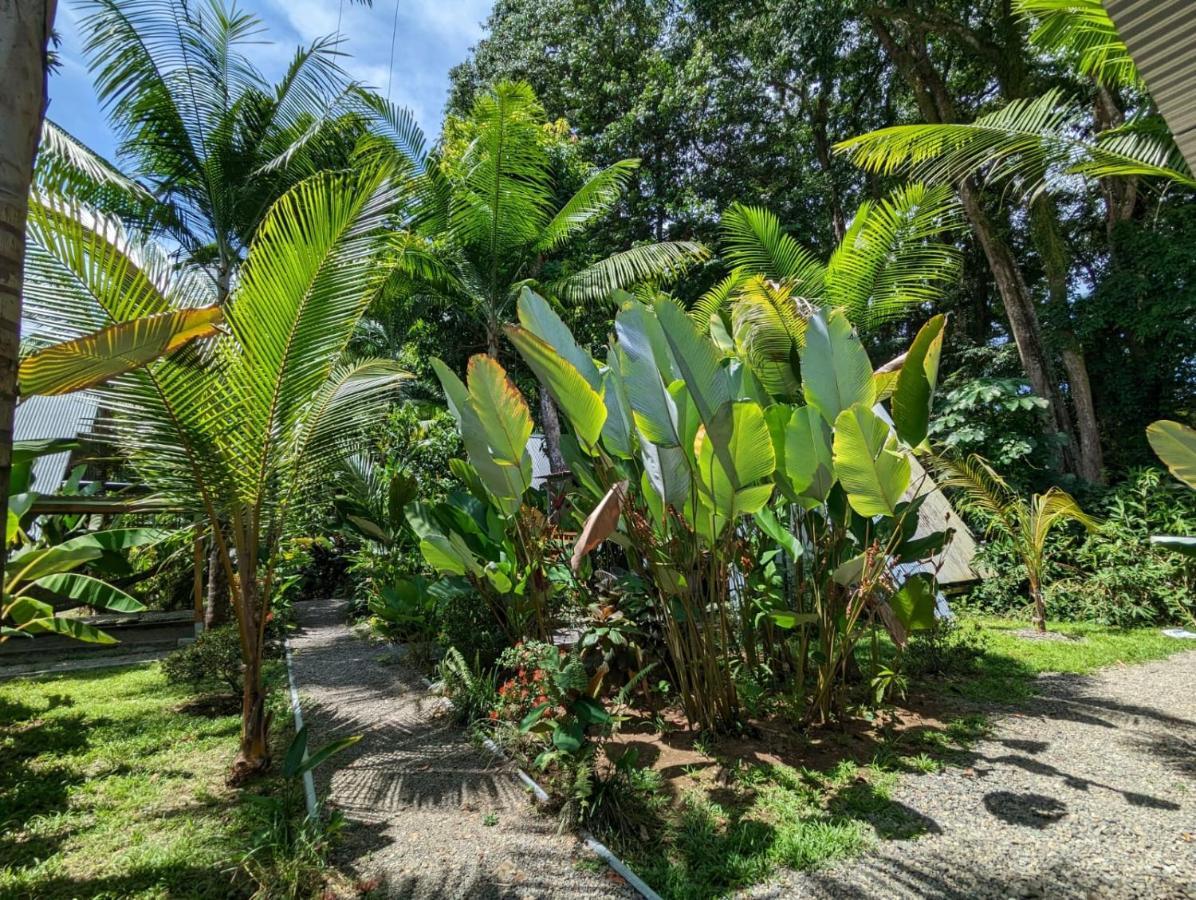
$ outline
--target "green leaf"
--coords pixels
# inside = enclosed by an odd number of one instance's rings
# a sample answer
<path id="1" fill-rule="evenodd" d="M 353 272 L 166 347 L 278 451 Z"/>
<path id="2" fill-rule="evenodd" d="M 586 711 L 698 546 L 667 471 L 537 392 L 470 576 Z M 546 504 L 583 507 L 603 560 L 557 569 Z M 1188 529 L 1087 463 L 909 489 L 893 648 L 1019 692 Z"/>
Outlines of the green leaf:
<path id="1" fill-rule="evenodd" d="M 935 611 L 936 605 L 934 577 L 926 573 L 915 573 L 908 578 L 897 593 L 890 599 L 889 603 L 894 613 L 907 631 L 934 629 L 936 622 Z"/>
<path id="2" fill-rule="evenodd" d="M 591 453 L 595 452 L 607 415 L 607 409 L 600 393 L 602 386 L 595 369 L 596 390 L 575 367 L 548 344 L 530 332 L 515 326 L 507 326 L 504 332 L 537 377 L 547 388 L 569 422 L 583 449 Z"/>
<path id="3" fill-rule="evenodd" d="M 801 366 L 804 392 L 808 404 L 816 408 L 828 423 L 833 424 L 843 410 L 856 405 L 871 407 L 875 401 L 875 387 L 871 363 L 855 332 L 842 312 L 821 310 L 809 320 L 805 336 L 806 342 L 801 352 Z"/>
<path id="4" fill-rule="evenodd" d="M 880 515 L 893 516 L 910 479 L 910 461 L 900 448 L 888 425 L 866 406 L 856 405 L 843 411 L 836 420 L 834 430 L 833 457 L 835 474 L 846 492 L 851 507 L 861 516 L 870 517 Z"/>
<path id="5" fill-rule="evenodd" d="M 148 364 L 159 357 L 174 351 L 191 341 L 217 335 L 223 316 L 219 306 L 211 306 L 161 313 L 115 324 L 81 337 L 44 348 L 22 359 L 19 370 L 19 391 L 22 396 L 63 394 L 91 388 L 116 376 Z"/>
<path id="6" fill-rule="evenodd" d="M 917 447 L 926 440 L 944 334 L 945 316 L 940 314 L 935 316 L 920 329 L 910 348 L 899 372 L 891 403 L 894 423 L 898 436 L 910 446 Z"/>
<path id="7" fill-rule="evenodd" d="M 1178 422 L 1167 420 L 1158 420 L 1147 427 L 1147 436 L 1152 448 L 1176 478 L 1182 481 L 1192 488 L 1196 490 L 1196 430 Z"/>
<path id="8" fill-rule="evenodd" d="M 527 443 L 533 429 L 531 413 L 523 397 L 500 364 L 492 358 L 478 353 L 470 359 L 468 366 L 468 385 L 473 408 L 482 426 L 496 462 L 518 467 L 526 455 Z"/>
<path id="9" fill-rule="evenodd" d="M 545 299 L 525 286 L 521 291 L 517 306 L 519 321 L 523 329 L 538 338 L 551 348 L 580 374 L 594 391 L 601 392 L 601 381 L 598 369 L 589 353 L 580 347 L 569 329 Z"/>
<path id="10" fill-rule="evenodd" d="M 520 733 L 526 733 L 538 723 L 543 717 L 545 713 L 554 706 L 549 703 L 543 703 L 532 709 L 519 723 L 519 729 Z"/>
<path id="11" fill-rule="evenodd" d="M 779 627 L 788 630 L 795 628 L 801 624 L 812 624 L 817 622 L 818 618 L 816 614 L 812 613 L 800 613 L 776 610 L 768 613 L 769 618 Z"/>
<path id="12" fill-rule="evenodd" d="M 657 300 L 654 308 L 680 374 L 703 422 L 709 427 L 719 412 L 732 398 L 728 373 L 721 363 L 721 356 L 708 337 L 698 331 L 692 319 L 671 299 Z"/>
<path id="13" fill-rule="evenodd" d="M 802 556 L 802 546 L 796 537 L 785 527 L 778 520 L 773 510 L 766 506 L 755 514 L 755 520 L 763 532 L 771 538 L 788 553 L 791 559 L 796 560 Z"/>
<path id="14" fill-rule="evenodd" d="M 12 601 L 9 607 L 9 617 L 29 633 L 39 633 L 50 632 L 64 635 L 86 643 L 111 644 L 118 643 L 117 639 L 95 627 L 76 619 L 55 615 L 52 607 L 48 604 L 24 596 Z"/>
<path id="15" fill-rule="evenodd" d="M 589 725 L 598 725 L 610 723 L 613 718 L 600 702 L 590 697 L 582 696 L 573 701 L 570 705 L 570 711 L 583 723 Z"/>
<path id="16" fill-rule="evenodd" d="M 760 484 L 774 473 L 775 459 L 771 437 L 760 406 L 750 400 L 726 404 L 708 427 L 704 426 L 698 430 L 694 443 L 694 450 L 699 488 L 706 502 L 720 519 L 729 521 L 739 515 L 751 515 L 759 511 L 771 496 L 772 483 Z"/>
<path id="17" fill-rule="evenodd" d="M 92 577 L 77 572 L 43 576 L 32 583 L 60 596 L 69 598 L 87 606 L 129 613 L 144 611 L 146 607 L 132 596 L 116 587 Z"/>
<path id="18" fill-rule="evenodd" d="M 282 768 L 282 773 L 287 777 L 295 777 L 299 772 L 299 768 L 306 753 L 308 730 L 305 724 L 296 733 L 288 746 Z"/>
<path id="19" fill-rule="evenodd" d="M 584 730 L 580 722 L 571 722 L 567 724 L 560 724 L 553 732 L 553 745 L 565 753 L 575 753 L 581 749 L 584 739 Z"/>
<path id="20" fill-rule="evenodd" d="M 91 560 L 98 559 L 102 554 L 101 548 L 94 544 L 75 544 L 73 541 L 47 548 L 32 548 L 11 557 L 5 571 L 6 591 L 16 590 L 13 586 L 33 581 L 45 576 L 69 571 Z"/>

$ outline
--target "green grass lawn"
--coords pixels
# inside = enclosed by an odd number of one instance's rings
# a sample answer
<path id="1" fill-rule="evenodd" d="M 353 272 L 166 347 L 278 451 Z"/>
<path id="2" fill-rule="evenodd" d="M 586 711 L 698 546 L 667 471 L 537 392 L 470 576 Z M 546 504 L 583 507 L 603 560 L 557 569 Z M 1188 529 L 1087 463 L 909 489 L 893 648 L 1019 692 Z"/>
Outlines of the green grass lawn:
<path id="1" fill-rule="evenodd" d="M 964 626 L 977 625 L 986 648 L 974 674 L 949 680 L 951 690 L 966 698 L 979 701 L 1012 701 L 1032 695 L 1036 676 L 1047 673 L 1086 674 L 1107 666 L 1138 663 L 1166 657 L 1177 652 L 1196 648 L 1196 642 L 1163 636 L 1160 628 L 1119 629 L 1084 623 L 1048 622 L 1048 630 L 1072 638 L 1068 641 L 1030 640 L 1016 634 L 1030 627 L 1028 622 L 963 614 L 960 619 Z"/>
<path id="2" fill-rule="evenodd" d="M 0 683 L 0 896 L 48 898 L 224 898 L 250 895 L 263 882 L 277 880 L 280 889 L 302 877 L 285 869 L 291 858 L 288 817 L 293 818 L 292 788 L 270 779 L 237 791 L 225 786 L 224 779 L 237 747 L 239 715 L 203 716 L 179 710 L 193 695 L 165 682 L 156 665 L 100 670 Z M 244 853 L 254 846 L 259 852 L 245 864 Z M 278 736 L 285 740 L 285 723 Z"/>

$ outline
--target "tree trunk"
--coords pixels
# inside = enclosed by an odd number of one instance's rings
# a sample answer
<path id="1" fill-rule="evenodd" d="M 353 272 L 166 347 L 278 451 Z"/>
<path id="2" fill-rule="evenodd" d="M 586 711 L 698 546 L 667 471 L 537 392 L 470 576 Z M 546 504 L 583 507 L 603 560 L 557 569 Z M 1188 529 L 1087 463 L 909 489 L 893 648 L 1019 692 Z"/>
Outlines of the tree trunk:
<path id="1" fill-rule="evenodd" d="M 959 190 L 965 213 L 986 257 L 1000 296 L 1021 363 L 1034 392 L 1048 402 L 1047 428 L 1050 433 L 1059 433 L 1068 438 L 1065 453 L 1067 468 L 1074 468 L 1075 448 L 1070 418 L 1054 377 L 1035 306 L 1010 248 L 1000 237 L 982 205 L 978 188 L 969 180 L 961 183 Z"/>
<path id="2" fill-rule="evenodd" d="M 1062 360 L 1067 373 L 1072 402 L 1074 406 L 1079 443 L 1079 475 L 1089 481 L 1101 484 L 1105 482 L 1103 457 L 1098 423 L 1089 375 L 1083 351 L 1073 333 L 1069 331 L 1061 337 L 1065 342 L 1061 349 Z"/>
<path id="3" fill-rule="evenodd" d="M 26 222 L 35 155 L 46 104 L 46 53 L 56 8 L 56 0 L 0 0 L 0 181 L 0 521 L 6 519 L 12 456 L 13 423 L 16 403 Z M 0 541 L 0 577 L 2 581 L 7 553 L 6 541 Z"/>
<path id="4" fill-rule="evenodd" d="M 552 475 L 562 474 L 568 470 L 560 448 L 561 440 L 561 429 L 558 412 L 554 401 L 546 387 L 541 383 L 540 388 L 540 403 L 541 421 L 543 429 L 545 451 L 549 461 Z"/>
<path id="5" fill-rule="evenodd" d="M 1046 623 L 1045 606 L 1042 593 L 1041 585 L 1036 579 L 1031 579 L 1030 584 L 1030 592 L 1034 607 L 1033 625 L 1038 632 L 1045 633 L 1046 629 L 1045 621 Z"/>
<path id="6" fill-rule="evenodd" d="M 208 558 L 208 588 L 204 616 L 204 628 L 209 629 L 226 624 L 230 619 L 231 605 L 228 578 L 216 541 L 213 539 Z"/>
<path id="7" fill-rule="evenodd" d="M 1070 416 L 1053 372 L 1034 302 L 1010 247 L 1001 237 L 983 206 L 980 189 L 970 178 L 958 185 L 965 214 L 984 253 L 1000 296 L 1021 363 L 1034 391 L 1049 403 L 1045 424 L 1049 433 L 1059 433 L 1065 437 L 1064 469 L 1076 472 L 1078 455 Z M 879 10 L 868 17 L 880 42 L 912 90 L 923 118 L 928 123 L 938 124 L 958 122 L 958 115 L 945 81 L 931 60 L 924 33 L 911 31 L 904 41 L 899 41 Z"/>
<path id="8" fill-rule="evenodd" d="M 260 607 L 256 573 L 238 573 L 239 591 L 237 617 L 242 645 L 243 669 L 242 725 L 238 755 L 234 761 L 229 781 L 236 785 L 265 771 L 270 765 L 269 731 L 270 719 L 266 706 L 266 692 L 262 676 L 263 641 L 260 617 L 265 612 Z"/>

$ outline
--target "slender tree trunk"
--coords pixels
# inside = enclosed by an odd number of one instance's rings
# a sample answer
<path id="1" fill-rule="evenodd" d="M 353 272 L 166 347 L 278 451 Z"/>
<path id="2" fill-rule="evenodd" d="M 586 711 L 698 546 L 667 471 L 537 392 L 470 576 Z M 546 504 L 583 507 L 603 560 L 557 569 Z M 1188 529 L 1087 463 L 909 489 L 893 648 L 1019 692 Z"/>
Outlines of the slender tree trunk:
<path id="1" fill-rule="evenodd" d="M 269 733 L 270 719 L 266 705 L 266 691 L 262 676 L 263 650 L 259 617 L 261 613 L 256 573 L 240 573 L 238 577 L 238 620 L 243 652 L 243 671 L 242 724 L 239 751 L 232 768 L 230 783 L 238 784 L 265 771 L 270 765 Z"/>
<path id="2" fill-rule="evenodd" d="M 1034 302 L 1010 247 L 1000 235 L 983 205 L 980 189 L 972 179 L 966 179 L 958 187 L 965 214 L 984 253 L 998 290 L 1023 368 L 1034 391 L 1049 403 L 1045 424 L 1049 433 L 1059 433 L 1065 436 L 1064 469 L 1075 472 L 1077 466 L 1076 442 L 1070 416 L 1053 372 Z M 945 82 L 930 58 L 924 33 L 912 31 L 904 41 L 898 40 L 881 14 L 875 12 L 869 18 L 880 42 L 913 92 L 923 118 L 926 122 L 939 124 L 959 121 L 955 106 Z"/>
<path id="3" fill-rule="evenodd" d="M 218 547 L 213 539 L 208 558 L 208 586 L 204 615 L 204 628 L 209 629 L 226 624 L 230 618 L 231 604 L 227 574 Z"/>
<path id="4" fill-rule="evenodd" d="M 540 389 L 540 409 L 544 438 L 545 451 L 549 461 L 552 475 L 562 474 L 568 470 L 561 451 L 561 429 L 558 411 L 554 401 L 546 387 L 541 382 Z"/>
<path id="5" fill-rule="evenodd" d="M 56 8 L 56 0 L 0 0 L 0 521 L 6 518 L 12 456 L 13 423 L 16 403 L 26 223 L 34 160 L 46 104 L 46 54 Z M 0 540 L 0 577 L 2 581 L 7 554 L 6 542 Z"/>
<path id="6" fill-rule="evenodd" d="M 208 558 L 208 588 L 204 613 L 204 624 L 206 630 L 229 623 L 231 612 L 231 597 L 227 574 L 222 563 L 216 540 L 213 538 Z M 216 274 L 216 301 L 222 308 L 226 307 L 231 291 L 231 281 L 232 263 L 223 255 Z"/>
<path id="7" fill-rule="evenodd" d="M 1032 600 L 1034 604 L 1034 611 L 1033 624 L 1036 630 L 1041 633 L 1045 633 L 1046 629 L 1046 620 L 1045 607 L 1040 580 L 1036 578 L 1031 578 L 1029 587 Z"/>

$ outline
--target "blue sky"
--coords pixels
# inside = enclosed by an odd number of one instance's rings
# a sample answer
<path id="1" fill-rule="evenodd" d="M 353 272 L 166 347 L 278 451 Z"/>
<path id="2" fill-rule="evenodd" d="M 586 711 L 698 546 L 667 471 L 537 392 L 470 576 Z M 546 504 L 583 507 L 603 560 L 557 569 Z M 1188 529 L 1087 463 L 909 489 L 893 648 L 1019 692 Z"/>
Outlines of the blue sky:
<path id="1" fill-rule="evenodd" d="M 341 62 L 353 77 L 386 93 L 396 0 L 374 0 L 372 7 L 341 0 L 241 0 L 238 6 L 257 15 L 266 27 L 267 45 L 250 48 L 256 64 L 271 80 L 279 77 L 298 45 L 337 31 L 338 14 L 342 16 L 341 27 L 347 57 Z M 469 48 L 482 36 L 481 23 L 488 14 L 492 0 L 398 0 L 398 23 L 394 49 L 392 100 L 411 109 L 431 139 L 438 131 L 447 94 L 449 68 L 465 59 Z M 83 56 L 78 11 L 70 0 L 60 0 L 55 25 L 62 39 L 60 70 L 50 79 L 48 116 L 109 159 L 115 156 L 115 141 L 97 101 Z"/>

